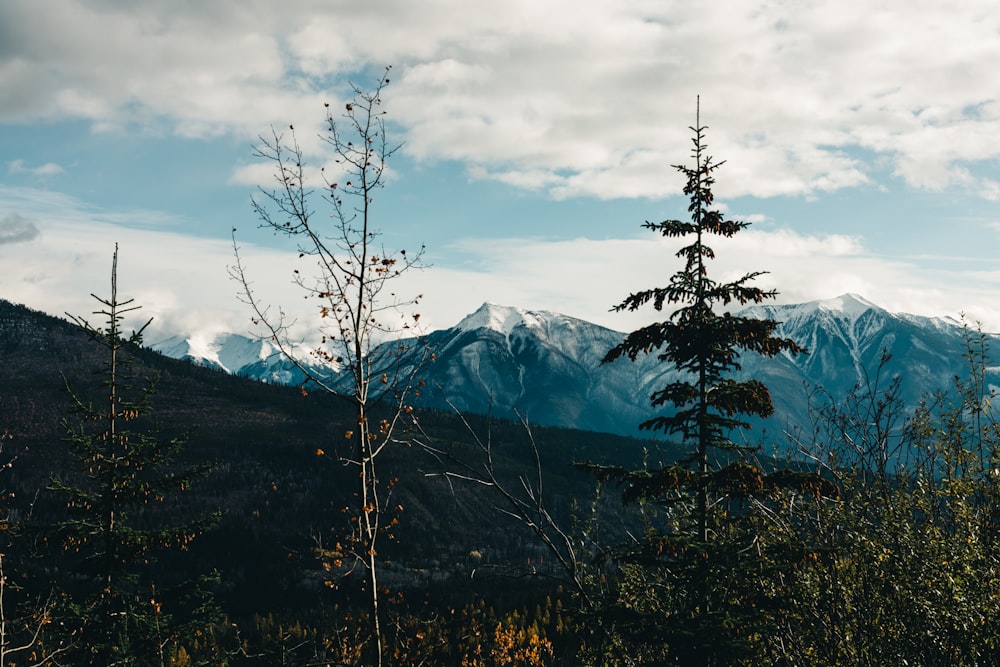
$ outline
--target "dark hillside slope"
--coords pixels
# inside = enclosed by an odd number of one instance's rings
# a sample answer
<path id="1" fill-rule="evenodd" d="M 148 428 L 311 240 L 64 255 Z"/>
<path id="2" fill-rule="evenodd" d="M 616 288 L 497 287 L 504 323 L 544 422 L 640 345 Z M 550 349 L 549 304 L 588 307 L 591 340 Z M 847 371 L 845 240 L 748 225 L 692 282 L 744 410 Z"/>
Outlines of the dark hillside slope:
<path id="1" fill-rule="evenodd" d="M 333 457 L 316 457 L 317 448 L 335 453 L 352 418 L 346 401 L 292 387 L 265 384 L 176 360 L 145 349 L 136 351 L 129 372 L 137 386 L 145 376 L 158 377 L 152 425 L 166 437 L 188 433 L 184 462 L 210 461 L 217 465 L 211 476 L 183 495 L 185 505 L 170 510 L 188 514 L 219 509 L 224 513 L 219 528 L 194 542 L 193 549 L 203 570 L 218 569 L 222 574 L 224 599 L 243 611 L 301 604 L 303 594 L 317 594 L 319 575 L 311 551 L 317 539 L 336 539 L 345 519 L 341 509 L 352 501 L 353 478 Z M 48 488 L 51 478 L 68 474 L 70 459 L 61 420 L 74 421 L 67 384 L 88 400 L 100 401 L 103 358 L 97 346 L 69 322 L 0 300 L 0 431 L 8 434 L 5 453 L 19 456 L 0 482 L 15 493 L 15 516 L 29 516 L 41 528 L 57 519 L 60 509 Z M 399 478 L 394 500 L 404 507 L 398 541 L 385 551 L 397 581 L 413 585 L 465 568 L 471 550 L 482 554 L 485 561 L 512 567 L 543 557 L 530 533 L 495 510 L 497 499 L 481 488 L 449 484 L 440 474 L 443 466 L 416 447 L 399 446 L 384 459 L 383 471 Z M 546 473 L 546 491 L 556 512 L 568 519 L 575 500 L 587 501 L 593 492 L 593 479 L 571 468 L 570 462 L 589 460 L 635 466 L 650 443 L 602 434 L 546 428 L 535 431 Z M 469 418 L 478 433 L 492 432 L 496 458 L 513 479 L 530 471 L 533 459 L 523 428 L 508 422 Z M 426 411 L 419 414 L 423 426 L 436 441 L 474 461 L 476 454 L 463 424 L 447 413 Z"/>

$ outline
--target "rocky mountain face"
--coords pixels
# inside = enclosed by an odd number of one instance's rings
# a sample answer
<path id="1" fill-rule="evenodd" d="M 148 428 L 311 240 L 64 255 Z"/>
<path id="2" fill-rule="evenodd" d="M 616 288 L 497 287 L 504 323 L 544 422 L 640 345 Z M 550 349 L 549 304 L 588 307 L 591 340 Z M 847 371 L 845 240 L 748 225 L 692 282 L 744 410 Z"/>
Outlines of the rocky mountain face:
<path id="1" fill-rule="evenodd" d="M 761 305 L 745 309 L 748 314 L 780 321 L 779 335 L 790 337 L 810 351 L 808 355 L 770 360 L 748 358 L 744 367 L 745 372 L 761 379 L 771 388 L 779 414 L 783 411 L 801 424 L 807 410 L 803 402 L 807 394 L 819 388 L 832 400 L 843 399 L 856 385 L 885 387 L 894 378 L 900 378 L 902 402 L 911 409 L 933 392 L 952 388 L 956 377 L 965 378 L 970 370 L 966 336 L 977 334 L 974 328 L 967 329 L 957 320 L 890 313 L 856 295 L 847 294 L 836 298 L 796 305 Z M 987 374 L 996 383 L 997 374 L 989 370 Z M 990 334 L 988 340 L 996 342 L 1000 337 Z"/>
<path id="2" fill-rule="evenodd" d="M 438 387 L 437 398 L 429 396 L 426 401 L 439 404 L 445 395 L 458 409 L 479 413 L 491 408 L 494 414 L 506 417 L 514 408 L 532 422 L 631 435 L 639 434 L 637 425 L 655 414 L 649 406 L 649 395 L 680 376 L 652 355 L 631 362 L 625 359 L 601 366 L 605 353 L 624 338 L 625 334 L 553 313 L 525 311 L 486 304 L 454 328 L 430 335 L 426 342 L 438 355 L 423 374 Z M 891 313 L 855 295 L 847 294 L 836 298 L 794 305 L 762 305 L 744 309 L 744 314 L 781 321 L 777 334 L 794 340 L 809 350 L 809 355 L 781 355 L 771 360 L 750 354 L 741 359 L 743 368 L 738 377 L 757 377 L 769 387 L 775 407 L 775 417 L 754 423 L 774 433 L 811 423 L 811 409 L 824 402 L 842 400 L 858 385 L 884 388 L 895 376 L 901 379 L 901 399 L 910 409 L 931 392 L 950 387 L 954 377 L 968 374 L 967 347 L 961 324 L 957 321 Z"/>
<path id="3" fill-rule="evenodd" d="M 432 352 L 434 361 L 425 362 L 419 374 L 427 384 L 417 400 L 418 405 L 512 418 L 515 411 L 531 423 L 629 435 L 639 435 L 638 424 L 653 416 L 648 396 L 679 376 L 651 355 L 632 362 L 624 359 L 602 366 L 604 354 L 623 339 L 625 334 L 556 313 L 485 304 L 453 328 L 432 333 L 412 346 L 402 363 L 412 364 Z M 794 305 L 757 305 L 743 312 L 782 322 L 777 334 L 793 339 L 810 352 L 796 357 L 784 354 L 770 360 L 747 354 L 739 377 L 755 377 L 769 386 L 776 409 L 775 416 L 761 424 L 773 433 L 810 423 L 810 401 L 843 399 L 858 383 L 884 386 L 895 377 L 901 378 L 903 401 L 911 408 L 932 391 L 948 388 L 955 376 L 964 377 L 968 373 L 967 348 L 961 324 L 953 320 L 893 314 L 856 295 L 847 294 L 836 298 Z M 161 352 L 270 382 L 301 383 L 301 374 L 266 345 L 231 334 L 205 346 L 173 344 L 154 346 Z M 1000 374 L 990 370 L 988 376 L 1000 385 Z"/>
<path id="4" fill-rule="evenodd" d="M 482 414 L 488 411 L 501 418 L 513 418 L 515 411 L 530 422 L 549 425 L 572 424 L 577 429 L 631 434 L 647 412 L 644 406 L 648 394 L 643 394 L 644 375 L 649 372 L 649 364 L 602 366 L 601 361 L 609 349 L 622 340 L 623 334 L 567 316 L 485 304 L 453 328 L 429 334 L 425 343 L 435 356 L 421 373 L 432 389 L 423 393 L 425 404 L 443 407 L 447 401 L 462 411 Z"/>

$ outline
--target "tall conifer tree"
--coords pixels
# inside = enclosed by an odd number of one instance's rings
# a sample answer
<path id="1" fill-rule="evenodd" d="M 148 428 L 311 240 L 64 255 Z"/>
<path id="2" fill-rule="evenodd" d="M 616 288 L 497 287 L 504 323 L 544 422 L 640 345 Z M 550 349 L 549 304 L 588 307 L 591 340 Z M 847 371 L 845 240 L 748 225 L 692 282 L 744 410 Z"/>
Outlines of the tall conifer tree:
<path id="1" fill-rule="evenodd" d="M 805 352 L 793 340 L 776 336 L 777 321 L 732 314 L 726 307 L 760 303 L 776 296 L 775 290 L 765 290 L 750 284 L 764 272 L 749 272 L 731 283 L 713 280 L 708 269 L 716 254 L 707 242 L 714 237 L 729 238 L 748 227 L 747 222 L 727 220 L 713 205 L 714 174 L 722 165 L 709 156 L 699 112 L 692 138 L 694 166 L 674 165 L 686 178 L 684 193 L 689 199 L 690 220 L 668 220 L 643 226 L 663 236 L 688 241 L 675 255 L 685 262 L 665 286 L 633 293 L 614 309 L 633 311 L 648 305 L 671 314 L 664 320 L 636 330 L 605 356 L 604 363 L 651 354 L 680 371 L 679 377 L 651 394 L 651 404 L 665 411 L 640 426 L 678 438 L 690 449 L 686 460 L 657 469 L 633 471 L 589 465 L 599 477 L 623 482 L 625 501 L 648 500 L 668 507 L 663 529 L 650 532 L 635 551 L 619 554 L 631 596 L 641 588 L 667 590 L 669 599 L 632 599 L 617 610 L 625 616 L 621 626 L 632 641 L 646 647 L 643 654 L 651 660 L 680 660 L 682 664 L 731 664 L 740 654 L 741 643 L 733 629 L 747 620 L 722 591 L 728 584 L 721 582 L 742 558 L 723 535 L 733 535 L 729 501 L 764 492 L 768 487 L 818 483 L 784 472 L 769 475 L 738 456 L 743 448 L 730 437 L 733 429 L 748 428 L 748 417 L 768 417 L 774 412 L 769 391 L 759 380 L 733 378 L 741 368 L 740 355 L 748 351 L 768 357 Z"/>
<path id="2" fill-rule="evenodd" d="M 729 238 L 750 226 L 748 222 L 727 220 L 720 211 L 713 209 L 714 174 L 725 162 L 715 163 L 707 152 L 699 105 L 696 126 L 691 128 L 695 166 L 674 165 L 687 179 L 683 192 L 689 199 L 690 221 L 671 220 L 643 225 L 669 238 L 691 239 L 675 255 L 684 260 L 684 267 L 672 276 L 668 285 L 632 294 L 614 309 L 634 311 L 650 303 L 657 311 L 678 306 L 667 319 L 636 330 L 604 357 L 605 364 L 624 356 L 634 361 L 641 354 L 657 353 L 658 360 L 669 363 L 685 375 L 652 394 L 652 406 L 671 406 L 676 412 L 652 418 L 639 426 L 680 436 L 683 442 L 694 446 L 691 458 L 702 478 L 709 473 L 711 451 L 738 449 L 728 434 L 734 429 L 750 427 L 745 418 L 751 416 L 769 417 L 774 411 L 768 387 L 756 379 L 737 381 L 730 376 L 741 369 L 740 354 L 748 351 L 771 357 L 783 352 L 797 354 L 805 351 L 792 340 L 775 336 L 777 321 L 716 312 L 719 307 L 756 303 L 775 298 L 778 292 L 750 285 L 763 271 L 749 272 L 734 282 L 720 283 L 709 276 L 708 262 L 716 257 L 707 240 L 710 235 Z M 706 484 L 698 483 L 698 539 L 708 540 Z"/>
<path id="3" fill-rule="evenodd" d="M 69 516 L 57 526 L 64 557 L 59 569 L 63 575 L 69 616 L 61 623 L 72 631 L 73 665 L 166 665 L 171 651 L 180 649 L 188 633 L 207 621 L 212 607 L 211 596 L 194 582 L 165 582 L 155 570 L 156 555 L 169 548 L 183 548 L 214 521 L 211 516 L 178 523 L 169 517 L 173 497 L 207 472 L 209 466 L 182 467 L 173 463 L 183 439 L 162 440 L 147 430 L 134 428 L 151 410 L 154 382 L 150 379 L 139 392 L 130 392 L 124 367 L 130 362 L 128 351 L 142 344 L 142 333 L 151 320 L 130 334 L 123 333 L 123 318 L 140 307 L 117 296 L 117 245 L 112 265 L 110 298 L 93 297 L 102 305 L 94 314 L 105 317 L 104 326 L 93 326 L 85 318 L 69 315 L 106 353 L 101 402 L 89 402 L 70 389 L 81 425 L 66 424 L 72 451 L 81 471 L 73 479 L 55 479 L 52 487 L 64 496 Z"/>

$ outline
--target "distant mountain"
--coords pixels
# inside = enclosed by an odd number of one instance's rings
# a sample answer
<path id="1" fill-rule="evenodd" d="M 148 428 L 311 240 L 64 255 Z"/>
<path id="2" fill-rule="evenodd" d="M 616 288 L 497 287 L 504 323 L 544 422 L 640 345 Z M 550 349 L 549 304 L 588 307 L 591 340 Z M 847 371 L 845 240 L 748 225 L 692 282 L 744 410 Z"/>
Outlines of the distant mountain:
<path id="1" fill-rule="evenodd" d="M 421 343 L 435 356 L 419 373 L 428 385 L 417 401 L 423 406 L 448 409 L 449 403 L 464 412 L 512 418 L 514 409 L 532 423 L 627 435 L 639 435 L 638 424 L 656 414 L 649 408 L 649 395 L 680 376 L 652 355 L 630 362 L 625 359 L 601 366 L 605 353 L 624 339 L 625 334 L 564 315 L 545 311 L 533 311 L 486 303 L 452 328 L 428 334 Z M 891 313 L 855 294 L 846 294 L 835 298 L 793 305 L 755 305 L 740 312 L 779 321 L 778 335 L 794 339 L 810 353 L 796 357 L 785 354 L 770 360 L 747 354 L 740 377 L 760 378 L 770 389 L 777 414 L 762 424 L 772 431 L 809 424 L 810 393 L 820 387 L 832 401 L 846 396 L 858 382 L 874 382 L 884 355 L 889 355 L 880 381 L 901 377 L 903 402 L 912 407 L 931 391 L 946 388 L 955 376 L 964 376 L 968 369 L 962 326 L 955 320 Z M 209 341 L 168 341 L 153 346 L 162 353 L 268 382 L 300 383 L 303 375 L 266 343 L 228 334 Z M 990 371 L 991 381 L 1000 385 L 1000 372 Z M 405 363 L 414 363 L 418 356 L 415 351 Z"/>
<path id="2" fill-rule="evenodd" d="M 855 294 L 846 294 L 836 298 L 795 305 L 758 305 L 743 310 L 748 314 L 780 321 L 779 334 L 793 339 L 810 351 L 809 355 L 792 358 L 785 355 L 775 364 L 749 357 L 744 370 L 767 381 L 777 370 L 778 365 L 794 368 L 800 382 L 822 387 L 834 398 L 844 396 L 857 383 L 874 383 L 884 354 L 888 356 L 881 379 L 882 383 L 899 376 L 902 382 L 902 398 L 907 405 L 914 406 L 930 392 L 948 387 L 956 376 L 965 377 L 969 370 L 965 337 L 961 323 L 953 319 L 924 317 L 906 314 L 893 314 Z M 794 405 L 795 401 L 783 396 L 786 405 Z M 997 335 L 989 335 L 990 340 L 997 341 Z"/>
<path id="3" fill-rule="evenodd" d="M 614 372 L 599 364 L 607 351 L 622 339 L 622 334 L 578 319 L 543 311 L 531 311 L 485 304 L 451 329 L 431 333 L 425 343 L 435 356 L 421 373 L 432 389 L 423 393 L 425 404 L 443 407 L 446 399 L 460 410 L 480 414 L 490 411 L 503 418 L 512 418 L 514 408 L 532 423 L 552 425 L 573 423 L 578 429 L 621 433 L 634 432 L 632 426 L 641 418 L 643 397 L 635 393 L 643 372 L 639 366 L 623 366 Z"/>
<path id="4" fill-rule="evenodd" d="M 253 338 L 233 333 L 221 333 L 213 336 L 199 335 L 189 337 L 175 336 L 150 344 L 151 348 L 166 356 L 190 361 L 198 365 L 273 384 L 299 385 L 305 381 L 305 374 L 280 351 L 275 344 L 265 339 Z M 308 364 L 307 368 L 327 376 L 332 371 L 317 364 Z"/>
<path id="5" fill-rule="evenodd" d="M 423 393 L 424 404 L 444 407 L 446 399 L 463 411 L 508 417 L 515 409 L 531 422 L 628 435 L 639 435 L 638 424 L 656 414 L 649 406 L 649 395 L 680 375 L 650 354 L 633 363 L 624 358 L 606 366 L 600 363 L 608 350 L 623 340 L 625 334 L 559 314 L 485 304 L 452 329 L 430 333 L 425 342 L 437 355 L 421 374 L 437 390 Z M 779 320 L 778 334 L 794 340 L 811 352 L 807 355 L 781 355 L 771 360 L 746 354 L 739 377 L 759 378 L 771 389 L 776 416 L 755 422 L 773 432 L 810 424 L 810 401 L 821 389 L 824 400 L 841 400 L 859 383 L 882 383 L 883 388 L 895 377 L 901 377 L 903 402 L 912 409 L 930 392 L 949 387 L 954 377 L 967 375 L 966 345 L 961 324 L 954 320 L 891 313 L 857 295 L 846 294 L 836 298 L 794 305 L 761 305 L 743 309 L 742 313 Z M 1000 385 L 1000 372 L 990 370 L 988 380 Z M 884 354 L 888 357 L 878 378 Z"/>

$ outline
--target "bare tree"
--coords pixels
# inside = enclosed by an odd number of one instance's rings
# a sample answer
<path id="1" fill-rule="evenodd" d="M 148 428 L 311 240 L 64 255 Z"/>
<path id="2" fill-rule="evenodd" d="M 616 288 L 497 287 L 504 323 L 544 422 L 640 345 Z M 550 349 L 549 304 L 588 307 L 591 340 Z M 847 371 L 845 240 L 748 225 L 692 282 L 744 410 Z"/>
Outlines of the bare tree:
<path id="1" fill-rule="evenodd" d="M 591 556 L 598 547 L 588 536 L 574 536 L 553 517 L 546 502 L 544 490 L 544 476 L 539 450 L 529 423 L 521 414 L 515 411 L 515 415 L 526 437 L 531 455 L 530 473 L 519 473 L 514 482 L 499 472 L 495 455 L 492 431 L 488 428 L 482 436 L 470 423 L 465 415 L 449 399 L 444 399 L 461 423 L 475 445 L 471 454 L 463 455 L 447 444 L 440 443 L 426 431 L 414 415 L 413 422 L 416 434 L 412 442 L 441 463 L 441 471 L 429 474 L 482 486 L 492 490 L 501 502 L 496 507 L 497 511 L 514 519 L 529 529 L 555 559 L 563 573 L 565 582 L 571 585 L 585 608 L 592 609 L 594 605 L 587 569 L 581 558 L 581 549 Z"/>
<path id="2" fill-rule="evenodd" d="M 299 259 L 305 259 L 309 266 L 294 270 L 293 281 L 315 307 L 318 343 L 311 351 L 311 358 L 300 357 L 290 336 L 291 323 L 283 311 L 270 308 L 253 290 L 234 235 L 235 264 L 229 271 L 240 287 L 241 299 L 251 307 L 255 324 L 261 325 L 286 357 L 304 373 L 308 384 L 351 402 L 356 423 L 343 434 L 347 442 L 338 459 L 357 470 L 355 531 L 342 555 L 335 549 L 322 554 L 338 560 L 345 555 L 364 566 L 371 614 L 370 648 L 372 664 L 381 665 L 384 658 L 378 571 L 378 551 L 383 518 L 389 503 L 387 486 L 380 483 L 376 465 L 378 457 L 394 439 L 394 434 L 408 409 L 406 403 L 418 366 L 401 363 L 401 347 L 386 342 L 416 329 L 420 314 L 411 311 L 421 297 L 406 299 L 391 289 L 392 283 L 408 271 L 422 266 L 423 247 L 414 253 L 385 250 L 371 218 L 375 192 L 384 186 L 387 161 L 402 145 L 387 143 L 381 93 L 390 82 L 388 68 L 371 91 L 352 85 L 353 97 L 336 118 L 327 106 L 327 132 L 319 138 L 333 151 L 338 169 L 334 178 L 322 170 L 323 198 L 332 209 L 331 216 L 315 216 L 311 205 L 317 193 L 309 187 L 304 155 L 291 125 L 287 134 L 272 130 L 270 137 L 261 137 L 255 156 L 273 164 L 277 188 L 260 190 L 262 197 L 254 199 L 253 208 L 264 227 L 296 241 Z M 317 366 L 331 369 L 329 373 L 317 372 Z"/>

